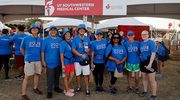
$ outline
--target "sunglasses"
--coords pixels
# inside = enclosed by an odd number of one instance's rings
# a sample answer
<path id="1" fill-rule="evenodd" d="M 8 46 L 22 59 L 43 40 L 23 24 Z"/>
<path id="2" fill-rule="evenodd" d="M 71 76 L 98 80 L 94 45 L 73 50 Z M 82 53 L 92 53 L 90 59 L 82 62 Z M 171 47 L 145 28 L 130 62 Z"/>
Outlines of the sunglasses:
<path id="1" fill-rule="evenodd" d="M 149 34 L 140 34 L 143 36 L 147 35 Z"/>
<path id="2" fill-rule="evenodd" d="M 113 37 L 113 39 L 121 39 L 118 37 Z"/>
<path id="3" fill-rule="evenodd" d="M 84 41 L 85 40 L 81 39 L 82 44 L 84 47 Z"/>

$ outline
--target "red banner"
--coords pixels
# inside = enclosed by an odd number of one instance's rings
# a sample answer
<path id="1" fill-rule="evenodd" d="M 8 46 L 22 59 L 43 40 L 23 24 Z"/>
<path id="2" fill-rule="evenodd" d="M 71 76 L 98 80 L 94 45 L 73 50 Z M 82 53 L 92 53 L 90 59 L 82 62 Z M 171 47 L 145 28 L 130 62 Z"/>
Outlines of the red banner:
<path id="1" fill-rule="evenodd" d="M 103 13 L 103 0 L 45 0 L 45 15 L 47 16 L 51 16 L 51 15 L 55 16 L 60 15 L 102 15 Z"/>

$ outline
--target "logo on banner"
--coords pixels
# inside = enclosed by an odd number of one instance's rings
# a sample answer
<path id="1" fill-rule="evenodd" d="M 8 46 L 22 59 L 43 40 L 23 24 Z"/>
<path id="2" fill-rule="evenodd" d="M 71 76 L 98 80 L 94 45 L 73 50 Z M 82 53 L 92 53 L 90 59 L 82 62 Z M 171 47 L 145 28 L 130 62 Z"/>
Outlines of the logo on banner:
<path id="1" fill-rule="evenodd" d="M 45 6 L 45 15 L 47 16 L 51 16 L 54 12 L 55 9 L 53 5 L 51 4 L 53 4 L 53 0 L 51 0 L 47 2 Z"/>
<path id="2" fill-rule="evenodd" d="M 110 4 L 109 3 L 106 7 L 108 10 L 110 8 Z"/>

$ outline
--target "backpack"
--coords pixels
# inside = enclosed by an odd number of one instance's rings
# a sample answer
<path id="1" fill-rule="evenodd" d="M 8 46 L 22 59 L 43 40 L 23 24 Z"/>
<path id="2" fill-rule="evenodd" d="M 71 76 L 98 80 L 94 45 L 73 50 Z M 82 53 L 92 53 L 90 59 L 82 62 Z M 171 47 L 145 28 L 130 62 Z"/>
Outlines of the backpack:
<path id="1" fill-rule="evenodd" d="M 165 55 L 166 61 L 170 56 L 170 52 L 164 44 L 163 42 L 162 45 L 165 49 Z"/>

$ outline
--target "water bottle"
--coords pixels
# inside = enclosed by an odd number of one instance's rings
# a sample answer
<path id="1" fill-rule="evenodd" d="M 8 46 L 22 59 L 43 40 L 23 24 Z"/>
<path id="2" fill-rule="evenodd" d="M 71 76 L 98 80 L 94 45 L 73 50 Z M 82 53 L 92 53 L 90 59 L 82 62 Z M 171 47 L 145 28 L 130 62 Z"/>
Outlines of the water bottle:
<path id="1" fill-rule="evenodd" d="M 65 77 L 65 70 L 62 70 L 62 77 Z"/>
<path id="2" fill-rule="evenodd" d="M 94 71 L 95 67 L 95 66 L 94 64 L 92 69 L 91 67 L 91 71 Z"/>
<path id="3" fill-rule="evenodd" d="M 154 69 L 152 68 L 148 71 L 154 72 Z M 148 66 L 143 66 L 146 68 Z"/>

